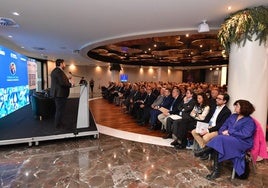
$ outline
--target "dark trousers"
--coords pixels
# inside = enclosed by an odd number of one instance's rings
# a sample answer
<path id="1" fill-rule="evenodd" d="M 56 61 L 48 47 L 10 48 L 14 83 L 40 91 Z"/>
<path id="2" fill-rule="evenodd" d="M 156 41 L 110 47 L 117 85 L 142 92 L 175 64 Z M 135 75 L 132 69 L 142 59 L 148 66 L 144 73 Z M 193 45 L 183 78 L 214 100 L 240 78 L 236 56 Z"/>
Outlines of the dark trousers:
<path id="1" fill-rule="evenodd" d="M 67 100 L 67 98 L 63 97 L 56 97 L 55 100 L 56 111 L 55 116 L 55 124 L 58 128 L 59 127 L 63 126 L 62 123 L 63 116 Z"/>
<path id="2" fill-rule="evenodd" d="M 154 126 L 157 122 L 158 118 L 157 120 L 158 115 L 162 113 L 162 112 L 157 109 L 151 109 L 150 112 L 150 122 L 151 126 Z"/>
<path id="3" fill-rule="evenodd" d="M 187 137 L 188 131 L 192 131 L 195 128 L 196 124 L 197 121 L 193 119 L 181 119 L 181 121 L 178 121 L 177 124 L 177 133 L 176 137 L 180 140 L 183 146 L 186 146 L 187 144 Z"/>
<path id="4" fill-rule="evenodd" d="M 144 111 L 143 116 L 144 117 L 142 117 L 145 123 L 148 123 L 150 118 L 150 112 L 152 108 L 149 106 L 145 106 L 143 113 Z"/>
<path id="5" fill-rule="evenodd" d="M 167 118 L 166 128 L 166 132 L 169 134 L 173 134 L 177 136 L 178 128 L 177 128 L 180 121 L 182 121 L 182 119 L 174 120 L 173 119 L 169 117 L 170 118 Z"/>

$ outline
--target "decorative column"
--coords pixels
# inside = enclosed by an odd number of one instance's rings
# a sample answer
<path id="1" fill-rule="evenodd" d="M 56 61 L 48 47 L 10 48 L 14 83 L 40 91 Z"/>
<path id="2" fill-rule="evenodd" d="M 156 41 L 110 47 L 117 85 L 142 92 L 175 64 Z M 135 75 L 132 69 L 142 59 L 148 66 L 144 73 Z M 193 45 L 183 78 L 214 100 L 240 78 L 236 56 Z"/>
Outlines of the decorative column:
<path id="1" fill-rule="evenodd" d="M 232 44 L 230 53 L 229 62 L 228 88 L 228 92 L 230 96 L 229 107 L 233 109 L 232 105 L 236 100 L 241 99 L 249 100 L 255 107 L 256 111 L 251 115 L 256 118 L 261 124 L 265 134 L 266 130 L 266 126 L 268 103 L 268 47 L 264 45 L 259 46 L 259 41 L 246 41 L 245 46 L 240 48 L 237 44 Z"/>
<path id="2" fill-rule="evenodd" d="M 162 80 L 161 74 L 162 72 L 162 67 L 158 67 L 157 72 L 158 70 L 157 75 L 157 80 L 158 82 Z"/>
<path id="3" fill-rule="evenodd" d="M 111 63 L 110 67 L 111 75 L 111 81 L 114 82 L 119 82 L 119 75 L 121 68 L 120 64 L 115 63 Z"/>
<path id="4" fill-rule="evenodd" d="M 114 82 L 119 82 L 119 71 L 113 70 L 111 70 L 111 81 Z"/>
<path id="5" fill-rule="evenodd" d="M 221 26 L 218 35 L 221 43 L 226 50 L 226 52 L 230 52 L 229 58 L 228 91 L 230 95 L 229 107 L 233 109 L 232 105 L 236 100 L 241 99 L 249 100 L 254 105 L 256 110 L 251 116 L 255 117 L 261 124 L 265 134 L 266 133 L 268 102 L 268 49 L 267 45 L 268 37 L 268 24 L 267 20 L 268 16 L 268 7 L 260 6 L 252 8 L 241 10 L 230 15 Z"/>

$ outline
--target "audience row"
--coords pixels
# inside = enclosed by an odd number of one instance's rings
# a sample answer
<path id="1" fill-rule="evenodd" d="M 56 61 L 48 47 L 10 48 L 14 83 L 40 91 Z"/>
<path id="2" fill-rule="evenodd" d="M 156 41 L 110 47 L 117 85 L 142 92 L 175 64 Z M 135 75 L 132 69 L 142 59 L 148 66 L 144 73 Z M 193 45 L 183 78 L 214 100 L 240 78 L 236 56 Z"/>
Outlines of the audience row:
<path id="1" fill-rule="evenodd" d="M 125 113 L 128 113 L 135 117 L 138 125 L 142 126 L 149 125 L 149 129 L 154 130 L 161 129 L 165 134 L 163 137 L 164 139 L 173 138 L 171 144 L 177 149 L 184 149 L 187 147 L 189 135 L 191 135 L 198 144 L 198 147 L 194 151 L 196 157 L 200 157 L 201 160 L 207 160 L 210 153 L 213 153 L 214 166 L 212 173 L 207 176 L 207 179 L 214 179 L 220 176 L 219 162 L 226 160 L 231 159 L 235 165 L 235 169 L 239 177 L 244 177 L 246 172 L 245 157 L 246 151 L 252 147 L 253 143 L 253 137 L 255 129 L 255 125 L 250 115 L 255 110 L 252 104 L 245 100 L 239 100 L 234 103 L 235 109 L 235 114 L 231 116 L 231 112 L 227 105 L 229 98 L 226 86 L 221 87 L 204 83 L 171 83 L 157 82 L 121 83 L 113 83 L 111 82 L 107 88 L 103 86 L 103 97 L 125 109 Z M 232 152 L 227 146 L 226 143 L 232 144 L 233 141 L 234 145 Z M 200 131 L 197 125 L 202 124 L 208 126 Z M 220 137 L 223 135 L 228 135 L 230 138 Z M 223 144 L 219 147 L 217 144 Z M 248 143 L 243 145 L 244 142 Z"/>

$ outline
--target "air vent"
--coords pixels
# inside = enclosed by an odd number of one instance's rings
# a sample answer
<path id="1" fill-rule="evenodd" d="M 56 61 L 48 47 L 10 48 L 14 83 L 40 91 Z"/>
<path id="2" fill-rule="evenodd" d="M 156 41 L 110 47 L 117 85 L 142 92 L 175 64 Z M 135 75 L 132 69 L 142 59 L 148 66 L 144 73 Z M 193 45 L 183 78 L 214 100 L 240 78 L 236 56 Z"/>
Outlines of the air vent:
<path id="1" fill-rule="evenodd" d="M 80 50 L 73 50 L 73 54 L 79 54 L 80 52 Z"/>
<path id="2" fill-rule="evenodd" d="M 44 51 L 46 49 L 43 47 L 31 47 L 35 50 L 40 51 Z"/>
<path id="3" fill-rule="evenodd" d="M 19 26 L 14 20 L 10 18 L 6 18 L 0 17 L 0 26 L 11 27 L 18 27 Z"/>

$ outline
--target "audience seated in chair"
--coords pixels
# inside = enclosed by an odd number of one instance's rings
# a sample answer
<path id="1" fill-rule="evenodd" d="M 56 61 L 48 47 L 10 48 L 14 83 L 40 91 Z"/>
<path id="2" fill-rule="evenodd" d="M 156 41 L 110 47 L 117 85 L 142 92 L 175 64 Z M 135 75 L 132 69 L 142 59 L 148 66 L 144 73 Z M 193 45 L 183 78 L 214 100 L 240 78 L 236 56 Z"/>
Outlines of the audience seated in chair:
<path id="1" fill-rule="evenodd" d="M 197 94 L 197 102 L 193 108 L 189 116 L 185 117 L 182 118 L 180 122 L 179 120 L 176 125 L 172 125 L 177 129 L 176 138 L 172 143 L 176 149 L 182 149 L 186 148 L 187 142 L 187 137 L 188 131 L 190 131 L 194 129 L 196 125 L 197 121 L 204 121 L 206 117 L 209 112 L 209 104 L 208 99 L 205 93 L 201 93 Z"/>
<path id="2" fill-rule="evenodd" d="M 167 118 L 166 127 L 166 134 L 163 138 L 165 139 L 170 138 L 172 138 L 172 133 L 176 134 L 177 132 L 177 128 L 176 126 L 178 123 L 183 118 L 190 118 L 190 113 L 192 110 L 196 102 L 197 101 L 193 98 L 194 92 L 193 94 L 193 90 L 189 89 L 188 88 L 183 99 L 179 104 L 177 108 L 178 108 L 178 111 L 173 115 L 177 115 L 181 118 L 177 119 L 178 118 L 169 117 Z"/>
<path id="3" fill-rule="evenodd" d="M 167 88 L 165 90 L 165 97 L 163 99 L 162 103 L 158 106 L 157 106 L 153 109 L 150 110 L 150 122 L 149 120 L 150 125 L 150 129 L 154 130 L 158 129 L 157 122 L 158 118 L 157 120 L 158 115 L 162 113 L 160 110 L 160 109 L 165 108 L 167 109 L 170 108 L 171 104 L 173 100 L 172 96 L 171 95 L 171 90 Z"/>
<path id="4" fill-rule="evenodd" d="M 246 168 L 245 158 L 246 152 L 252 148 L 253 146 L 254 132 L 255 134 L 256 127 L 255 123 L 253 119 L 250 115 L 254 112 L 255 108 L 253 106 L 249 101 L 245 100 L 237 100 L 234 104 L 235 113 L 230 116 L 225 122 L 219 130 L 219 135 L 210 140 L 205 147 L 195 152 L 195 156 L 200 156 L 206 153 L 212 153 L 213 161 L 213 172 L 205 177 L 210 180 L 220 177 L 221 162 L 227 160 L 231 160 L 233 164 L 235 170 L 239 177 L 244 174 Z"/>
<path id="5" fill-rule="evenodd" d="M 225 121 L 231 114 L 231 113 L 230 109 L 225 105 L 228 103 L 229 99 L 229 95 L 225 93 L 226 94 L 219 94 L 216 99 L 216 106 L 215 106 L 213 101 L 211 101 L 210 106 L 210 111 L 208 115 L 206 117 L 205 122 L 209 122 L 209 128 L 202 133 L 196 133 L 196 129 L 192 130 L 191 132 L 195 140 L 199 145 L 200 148 L 204 148 L 208 141 L 218 135 L 218 131 Z M 204 156 L 201 156 L 201 159 L 204 160 L 208 159 L 208 155 L 204 153 Z"/>
<path id="6" fill-rule="evenodd" d="M 137 121 L 139 125 L 144 125 L 148 123 L 149 122 L 151 106 L 154 101 L 155 101 L 156 97 L 156 96 L 153 92 L 152 94 L 152 89 L 149 85 L 146 89 L 147 96 L 145 98 L 141 103 L 138 108 L 137 111 Z"/>
<path id="7" fill-rule="evenodd" d="M 161 114 L 158 115 L 158 119 L 161 123 L 162 124 L 161 126 L 161 130 L 166 130 L 166 121 L 169 116 L 175 114 L 179 112 L 179 108 L 178 107 L 181 102 L 183 99 L 181 95 L 180 94 L 180 90 L 177 88 L 173 88 L 172 93 L 173 100 L 170 107 L 168 109 L 164 109 Z"/>

